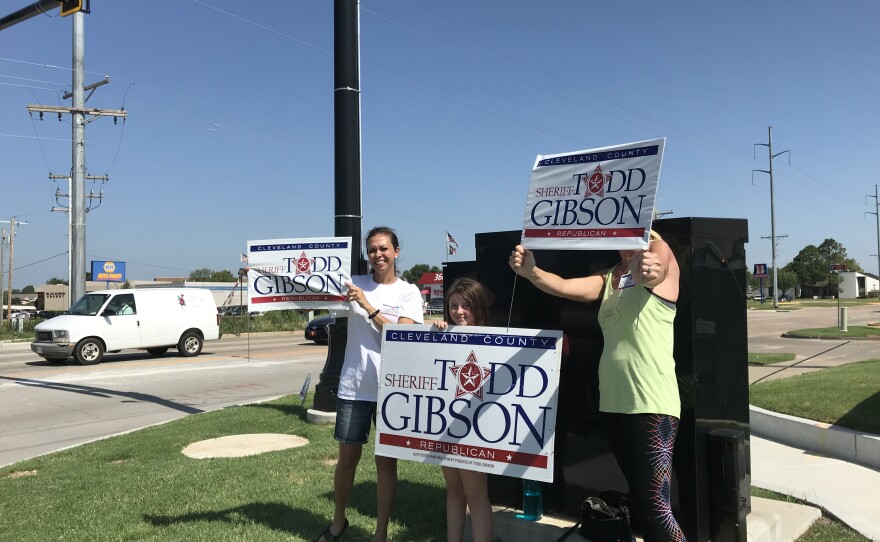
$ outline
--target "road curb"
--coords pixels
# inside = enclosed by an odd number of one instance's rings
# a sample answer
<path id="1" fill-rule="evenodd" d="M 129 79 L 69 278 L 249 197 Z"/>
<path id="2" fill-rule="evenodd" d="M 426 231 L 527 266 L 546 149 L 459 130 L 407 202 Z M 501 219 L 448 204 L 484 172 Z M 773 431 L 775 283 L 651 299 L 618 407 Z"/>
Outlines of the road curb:
<path id="1" fill-rule="evenodd" d="M 840 460 L 880 470 L 880 435 L 856 431 L 836 425 L 800 418 L 767 410 L 750 404 L 750 429 L 753 434 L 796 448 L 810 450 Z"/>
<path id="2" fill-rule="evenodd" d="M 783 333 L 780 337 L 791 339 L 809 339 L 832 340 L 845 341 L 860 340 L 873 341 L 880 340 L 880 336 L 854 337 L 826 336 L 814 336 L 796 335 L 787 333 Z"/>

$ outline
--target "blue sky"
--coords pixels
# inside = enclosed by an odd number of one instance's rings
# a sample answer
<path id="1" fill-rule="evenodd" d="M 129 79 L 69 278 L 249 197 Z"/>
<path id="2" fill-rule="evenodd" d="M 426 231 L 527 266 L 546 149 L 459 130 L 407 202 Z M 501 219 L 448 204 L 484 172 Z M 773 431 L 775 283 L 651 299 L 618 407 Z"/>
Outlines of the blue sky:
<path id="1" fill-rule="evenodd" d="M 398 231 L 402 246 L 401 268 L 443 262 L 445 229 L 461 244 L 457 260 L 474 259 L 474 233 L 520 229 L 531 167 L 537 154 L 552 154 L 662 137 L 667 138 L 656 208 L 672 215 L 743 218 L 749 221 L 748 263 L 770 263 L 770 179 L 751 170 L 767 168 L 767 127 L 773 125 L 773 152 L 790 151 L 774 160 L 776 226 L 779 266 L 787 264 L 804 247 L 834 237 L 869 272 L 877 273 L 877 245 L 874 190 L 880 178 L 868 160 L 880 145 L 880 66 L 876 27 L 880 14 L 879 2 L 806 0 L 715 2 L 560 1 L 362 0 L 361 9 L 363 228 L 386 223 Z M 85 84 L 111 77 L 87 102 L 87 107 L 128 110 L 125 124 L 102 118 L 88 124 L 86 160 L 90 175 L 110 175 L 102 205 L 87 214 L 87 260 L 125 260 L 129 279 L 187 275 L 193 268 L 236 269 L 248 239 L 333 236 L 333 2 L 329 0 L 164 0 L 153 3 L 95 0 L 85 22 Z M 15 243 L 14 288 L 67 276 L 67 217 L 51 210 L 56 186 L 47 175 L 70 172 L 70 118 L 30 118 L 27 104 L 70 105 L 60 98 L 70 87 L 72 21 L 53 12 L 0 31 L 0 220 L 23 219 Z M 3 3 L 3 16 L 32 2 L 21 0 Z"/>

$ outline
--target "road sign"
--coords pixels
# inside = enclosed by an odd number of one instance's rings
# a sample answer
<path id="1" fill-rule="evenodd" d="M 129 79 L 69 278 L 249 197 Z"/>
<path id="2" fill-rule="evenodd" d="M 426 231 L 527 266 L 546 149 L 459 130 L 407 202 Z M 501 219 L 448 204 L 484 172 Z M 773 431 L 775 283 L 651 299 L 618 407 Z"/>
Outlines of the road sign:
<path id="1" fill-rule="evenodd" d="M 837 272 L 846 271 L 846 265 L 844 264 L 830 264 L 830 271 L 833 272 Z"/>

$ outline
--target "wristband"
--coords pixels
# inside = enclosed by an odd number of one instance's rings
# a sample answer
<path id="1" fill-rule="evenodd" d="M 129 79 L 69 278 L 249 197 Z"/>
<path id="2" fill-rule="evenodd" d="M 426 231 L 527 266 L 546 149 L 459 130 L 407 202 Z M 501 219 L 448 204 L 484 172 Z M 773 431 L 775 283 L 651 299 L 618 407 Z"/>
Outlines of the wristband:
<path id="1" fill-rule="evenodd" d="M 371 320 L 380 313 L 380 310 L 378 308 L 376 311 L 372 313 L 368 316 L 368 320 Z"/>

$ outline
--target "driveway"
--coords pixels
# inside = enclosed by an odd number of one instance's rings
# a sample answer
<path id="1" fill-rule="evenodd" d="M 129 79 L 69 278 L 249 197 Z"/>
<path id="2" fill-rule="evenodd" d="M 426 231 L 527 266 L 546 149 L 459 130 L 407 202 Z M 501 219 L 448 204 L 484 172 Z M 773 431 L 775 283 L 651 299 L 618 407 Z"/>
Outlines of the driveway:
<path id="1" fill-rule="evenodd" d="M 796 356 L 794 360 L 763 367 L 749 366 L 749 383 L 796 375 L 848 363 L 880 358 L 880 340 L 795 339 L 782 337 L 783 333 L 799 329 L 838 326 L 838 311 L 836 307 L 807 307 L 795 310 L 787 310 L 783 304 L 779 311 L 765 310 L 747 310 L 748 332 L 748 352 L 753 353 L 792 353 Z M 848 326 L 861 326 L 880 321 L 880 304 L 848 307 Z"/>

